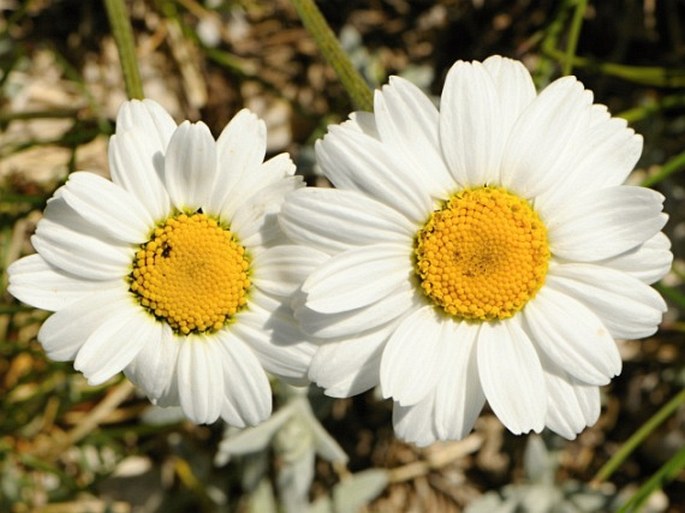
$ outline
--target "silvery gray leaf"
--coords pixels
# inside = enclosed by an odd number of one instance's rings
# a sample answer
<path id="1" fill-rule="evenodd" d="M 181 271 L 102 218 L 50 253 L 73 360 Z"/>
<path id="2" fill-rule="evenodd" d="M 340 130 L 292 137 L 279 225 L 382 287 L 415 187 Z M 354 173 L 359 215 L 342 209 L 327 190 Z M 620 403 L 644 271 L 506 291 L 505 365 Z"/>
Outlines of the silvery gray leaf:
<path id="1" fill-rule="evenodd" d="M 279 513 L 278 509 L 270 481 L 265 478 L 259 484 L 252 493 L 249 500 L 248 513 Z"/>
<path id="2" fill-rule="evenodd" d="M 524 455 L 524 466 L 527 478 L 531 483 L 543 483 L 551 485 L 554 481 L 554 474 L 557 466 L 554 456 L 548 452 L 544 442 L 540 436 L 536 435 L 529 436 Z"/>
<path id="3" fill-rule="evenodd" d="M 225 436 L 219 446 L 217 454 L 215 457 L 215 464 L 218 466 L 224 465 L 230 461 L 231 456 L 246 454 L 263 450 L 268 447 L 274 435 L 287 420 L 292 411 L 292 405 L 286 405 L 266 421 L 257 426 L 244 429 Z"/>
<path id="4" fill-rule="evenodd" d="M 522 510 L 528 513 L 553 513 L 555 507 L 563 502 L 564 498 L 561 491 L 553 486 L 544 485 L 535 485 L 527 487 L 526 492 L 522 498 L 521 503 Z"/>
<path id="5" fill-rule="evenodd" d="M 173 407 L 163 407 L 152 405 L 144 410 L 143 414 L 140 416 L 143 423 L 151 425 L 166 425 L 179 423 L 188 419 L 183 413 L 181 407 L 171 406 Z"/>
<path id="6" fill-rule="evenodd" d="M 362 471 L 354 474 L 337 485 L 333 491 L 333 500 L 335 513 L 357 513 L 360 508 L 368 503 L 379 495 L 386 488 L 388 481 L 388 472 L 379 468 Z"/>
<path id="7" fill-rule="evenodd" d="M 278 473 L 277 480 L 278 492 L 283 506 L 286 513 L 300 513 L 306 510 L 309 504 L 308 498 L 309 490 L 314 474 L 314 467 L 315 453 L 312 447 L 310 450 L 300 454 L 299 459 L 290 462 L 284 465 Z"/>
<path id="8" fill-rule="evenodd" d="M 250 491 L 255 489 L 267 475 L 269 468 L 269 454 L 265 451 L 244 455 L 242 467 L 241 483 L 244 489 Z"/>
<path id="9" fill-rule="evenodd" d="M 332 502 L 328 496 L 323 496 L 310 505 L 306 511 L 306 513 L 334 513 L 333 508 Z"/>
<path id="10" fill-rule="evenodd" d="M 310 419 L 303 412 L 304 408 L 301 399 L 296 399 L 293 403 L 293 408 L 292 413 L 286 421 L 275 434 L 273 443 L 278 455 L 288 464 L 298 461 L 302 457 L 312 451 L 315 445 L 313 432 Z"/>

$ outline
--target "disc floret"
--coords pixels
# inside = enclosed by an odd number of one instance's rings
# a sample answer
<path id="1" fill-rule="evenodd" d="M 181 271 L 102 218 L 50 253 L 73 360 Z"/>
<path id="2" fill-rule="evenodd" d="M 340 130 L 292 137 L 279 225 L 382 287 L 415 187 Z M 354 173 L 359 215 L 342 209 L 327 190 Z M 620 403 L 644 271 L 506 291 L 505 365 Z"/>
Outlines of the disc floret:
<path id="1" fill-rule="evenodd" d="M 200 212 L 190 214 L 182 213 L 168 218 L 153 230 L 151 237 L 136 253 L 130 278 L 130 290 L 142 306 L 157 318 L 168 323 L 173 330 L 181 334 L 215 332 L 231 321 L 234 317 L 247 303 L 247 294 L 251 284 L 249 276 L 250 263 L 244 248 L 236 239 L 235 235 L 216 220 Z"/>
<path id="2" fill-rule="evenodd" d="M 522 309 L 544 284 L 550 256 L 545 225 L 527 201 L 501 188 L 485 186 L 477 188 L 465 189 L 452 196 L 441 209 L 434 211 L 417 235 L 415 248 L 416 268 L 422 290 L 429 299 L 451 316 L 474 321 L 486 321 L 507 319 Z"/>

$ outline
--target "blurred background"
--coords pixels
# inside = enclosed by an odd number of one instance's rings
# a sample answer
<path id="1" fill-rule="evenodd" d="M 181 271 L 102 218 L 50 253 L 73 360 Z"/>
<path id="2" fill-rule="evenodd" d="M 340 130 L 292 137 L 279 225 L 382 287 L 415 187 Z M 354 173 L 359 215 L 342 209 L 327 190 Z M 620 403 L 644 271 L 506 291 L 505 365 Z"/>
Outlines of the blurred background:
<path id="1" fill-rule="evenodd" d="M 487 409 L 467 440 L 418 449 L 393 438 L 390 405 L 371 392 L 347 400 L 329 400 L 313 387 L 309 394 L 311 409 L 264 434 L 242 439 L 222 425 L 194 426 L 172 411 L 153 408 L 120 378 L 94 389 L 69 365 L 48 361 L 34 337 L 47 313 L 23 306 L 6 294 L 6 267 L 18 257 L 32 252 L 29 239 L 48 197 L 76 169 L 108 174 L 107 143 L 118 108 L 126 97 L 117 51 L 103 3 L 93 0 L 0 0 L 0 263 L 3 294 L 0 305 L 0 513 L 34 513 L 355 512 L 614 512 L 685 445 L 685 407 L 676 408 L 606 481 L 590 485 L 598 471 L 649 418 L 684 388 L 685 374 L 683 262 L 685 138 L 685 2 L 681 0 L 596 0 L 586 6 L 572 70 L 614 115 L 623 116 L 646 139 L 643 156 L 629 181 L 649 185 L 665 194 L 670 221 L 666 228 L 674 246 L 674 269 L 658 287 L 670 305 L 659 333 L 643 341 L 618 342 L 625 362 L 623 373 L 604 389 L 600 421 L 570 443 L 544 431 L 541 437 L 510 435 Z M 310 184 L 324 185 L 314 164 L 313 145 L 330 124 L 346 119 L 353 106 L 288 0 L 129 0 L 129 7 L 145 95 L 161 103 L 177 119 L 204 120 L 216 136 L 237 111 L 247 106 L 267 121 L 269 154 L 289 151 Z M 540 88 L 560 76 L 577 1 L 488 0 L 324 0 L 317 3 L 351 59 L 372 87 L 382 86 L 390 75 L 401 75 L 438 97 L 447 69 L 458 59 L 481 60 L 496 53 L 523 60 Z M 655 485 L 639 511 L 685 513 L 685 473 L 682 464 L 671 468 L 665 486 Z M 347 462 L 316 449 L 318 420 L 349 457 Z M 287 475 L 304 481 L 304 497 L 294 502 Z M 276 385 L 276 404 L 285 404 L 293 392 Z"/>

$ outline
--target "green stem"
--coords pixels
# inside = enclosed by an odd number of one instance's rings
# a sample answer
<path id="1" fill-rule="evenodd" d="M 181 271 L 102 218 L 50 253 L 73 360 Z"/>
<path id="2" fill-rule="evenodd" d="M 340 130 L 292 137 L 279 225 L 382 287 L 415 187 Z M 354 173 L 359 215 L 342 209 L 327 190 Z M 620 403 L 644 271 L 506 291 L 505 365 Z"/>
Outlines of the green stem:
<path id="1" fill-rule="evenodd" d="M 653 285 L 661 294 L 671 301 L 677 304 L 681 309 L 685 310 L 685 295 L 676 288 L 663 285 L 663 284 L 658 283 Z"/>
<path id="2" fill-rule="evenodd" d="M 624 111 L 617 114 L 617 117 L 621 117 L 630 123 L 634 123 L 647 118 L 653 115 L 658 114 L 670 109 L 681 108 L 685 106 L 685 96 L 679 94 L 662 97 L 657 99 L 647 99 L 644 104 Z"/>
<path id="3" fill-rule="evenodd" d="M 41 205 L 46 202 L 46 197 L 42 196 L 35 195 L 31 195 L 17 194 L 0 192 L 0 204 L 5 203 L 28 203 L 32 205 Z"/>
<path id="4" fill-rule="evenodd" d="M 564 75 L 568 75 L 572 73 L 575 54 L 582 25 L 583 17 L 587 7 L 587 0 L 576 0 L 576 5 L 569 34 L 562 71 Z"/>
<path id="5" fill-rule="evenodd" d="M 123 0 L 104 0 L 113 35 L 119 54 L 127 94 L 130 99 L 141 99 L 144 97 L 141 79 L 139 73 L 136 56 L 133 32 L 127 10 Z"/>
<path id="6" fill-rule="evenodd" d="M 682 469 L 685 468 L 685 447 L 683 447 L 670 459 L 640 487 L 626 503 L 621 508 L 617 513 L 633 513 L 641 510 L 640 508 L 647 500 L 652 493 L 677 477 Z"/>
<path id="7" fill-rule="evenodd" d="M 672 158 L 662 165 L 661 169 L 655 174 L 646 178 L 642 183 L 643 186 L 650 187 L 662 181 L 672 174 L 681 171 L 685 169 L 685 151 Z"/>
<path id="8" fill-rule="evenodd" d="M 34 310 L 33 308 L 18 304 L 0 304 L 0 315 L 9 314 L 14 314 L 20 312 L 29 312 Z"/>
<path id="9" fill-rule="evenodd" d="M 313 0 L 291 0 L 304 26 L 313 37 L 324 57 L 334 69 L 356 108 L 367 111 L 373 111 L 373 93 L 358 71 L 356 70 L 320 11 Z"/>
<path id="10" fill-rule="evenodd" d="M 585 68 L 595 73 L 605 74 L 635 83 L 645 85 L 672 88 L 680 88 L 685 87 L 685 68 L 673 68 L 669 69 L 655 66 L 632 66 L 608 62 L 600 62 L 587 58 L 576 56 L 572 56 L 573 66 Z M 562 63 L 567 59 L 566 54 L 560 50 L 553 48 L 548 45 L 543 45 L 542 50 L 545 55 Z"/>
<path id="11" fill-rule="evenodd" d="M 613 474 L 628 457 L 653 431 L 673 414 L 678 407 L 685 403 L 685 389 L 683 389 L 637 430 L 605 464 L 600 469 L 594 477 L 593 482 L 598 483 L 606 480 Z"/>
<path id="12" fill-rule="evenodd" d="M 74 118 L 78 115 L 79 109 L 66 109 L 41 110 L 12 112 L 0 112 L 0 125 L 6 124 L 13 121 L 18 120 L 47 119 Z"/>

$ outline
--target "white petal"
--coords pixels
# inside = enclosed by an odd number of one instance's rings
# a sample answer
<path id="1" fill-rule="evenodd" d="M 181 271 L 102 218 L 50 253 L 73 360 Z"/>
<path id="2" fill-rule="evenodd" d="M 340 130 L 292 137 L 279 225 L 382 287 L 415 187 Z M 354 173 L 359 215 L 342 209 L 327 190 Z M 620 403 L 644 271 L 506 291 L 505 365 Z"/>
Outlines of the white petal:
<path id="1" fill-rule="evenodd" d="M 281 225 L 289 238 L 298 243 L 312 246 L 332 254 L 354 247 L 386 242 L 406 242 L 410 244 L 416 232 L 416 227 L 397 211 L 357 191 L 317 188 L 303 188 L 288 195 L 279 217 Z"/>
<path id="2" fill-rule="evenodd" d="M 442 346 L 446 342 L 442 337 L 442 317 L 433 306 L 425 306 L 406 317 L 392 334 L 383 352 L 380 370 L 380 376 L 382 391 L 385 398 L 391 397 L 402 406 L 415 405 L 433 391 L 437 382 Z"/>
<path id="3" fill-rule="evenodd" d="M 597 263 L 599 265 L 605 265 L 614 269 L 622 271 L 648 284 L 654 283 L 665 276 L 671 268 L 673 261 L 673 254 L 671 251 L 671 242 L 663 232 L 660 232 L 642 244 L 628 251 L 617 256 Z"/>
<path id="4" fill-rule="evenodd" d="M 531 342 L 514 317 L 503 322 L 495 323 L 483 323 L 478 334 L 477 351 L 478 366 L 481 384 L 486 397 L 492 409 L 505 426 L 514 434 L 519 434 L 533 430 L 540 433 L 544 426 L 547 399 L 543 374 L 539 359 Z"/>
<path id="5" fill-rule="evenodd" d="M 588 385 L 572 380 L 574 391 L 586 424 L 588 426 L 592 426 L 598 421 L 601 411 L 601 400 L 599 387 Z"/>
<path id="6" fill-rule="evenodd" d="M 112 181 L 126 190 L 137 198 L 155 220 L 161 220 L 169 214 L 171 207 L 171 203 L 164 182 L 164 154 L 167 145 L 161 146 L 153 134 L 146 133 L 142 128 L 136 128 L 123 132 L 118 132 L 110 138 L 108 154 Z"/>
<path id="7" fill-rule="evenodd" d="M 280 245 L 268 249 L 256 258 L 253 263 L 254 273 L 252 279 L 255 286 L 268 294 L 286 297 L 294 293 L 311 273 L 328 258 L 326 254 L 306 246 Z"/>
<path id="8" fill-rule="evenodd" d="M 194 211 L 207 205 L 218 175 L 217 160 L 217 149 L 216 144 L 207 126 L 201 122 L 194 124 L 186 121 L 177 128 L 169 143 L 164 161 L 164 175 L 166 187 L 172 202 L 179 211 L 190 210 Z"/>
<path id="9" fill-rule="evenodd" d="M 315 148 L 318 161 L 324 172 L 337 188 L 358 190 L 368 196 L 378 200 L 403 214 L 414 223 L 423 223 L 428 214 L 432 211 L 432 201 L 428 190 L 422 183 L 419 174 L 397 155 L 393 154 L 391 149 L 380 141 L 342 125 L 329 127 L 329 132 L 322 141 L 317 141 Z"/>
<path id="10" fill-rule="evenodd" d="M 73 210 L 112 237 L 127 243 L 141 243 L 146 241 L 149 233 L 155 223 L 149 212 L 140 204 L 136 197 L 110 181 L 92 173 L 82 172 L 75 172 L 70 175 L 68 180 L 62 191 L 62 198 Z"/>
<path id="11" fill-rule="evenodd" d="M 484 60 L 483 65 L 492 78 L 499 99 L 500 115 L 498 123 L 505 139 L 511 131 L 514 124 L 524 110 L 536 98 L 536 90 L 531 75 L 524 65 L 519 61 L 495 55 Z"/>
<path id="12" fill-rule="evenodd" d="M 532 301 L 527 304 L 523 312 L 529 333 L 537 346 L 541 348 L 555 364 L 578 379 L 592 385 L 606 385 L 610 378 L 620 373 L 622 365 L 621 358 L 613 338 L 597 316 L 584 305 L 572 297 L 547 287 L 543 287 Z"/>
<path id="13" fill-rule="evenodd" d="M 258 360 L 251 350 L 239 339 L 227 331 L 219 332 L 221 344 L 223 369 L 225 378 L 224 403 L 224 409 L 234 409 L 246 425 L 255 425 L 267 419 L 271 413 L 272 405 L 271 391 L 267 377 Z"/>
<path id="14" fill-rule="evenodd" d="M 153 137 L 155 150 L 163 151 L 166 147 L 173 133 L 176 128 L 176 124 L 169 114 L 157 103 L 152 100 L 146 99 L 144 100 L 131 100 L 122 104 L 117 115 L 116 124 L 116 132 L 119 133 L 133 129 L 139 129 Z"/>
<path id="15" fill-rule="evenodd" d="M 219 170 L 217 177 L 218 182 L 214 186 L 208 205 L 211 212 L 217 212 L 222 209 L 229 199 L 234 193 L 233 189 L 240 180 L 256 171 L 264 159 L 266 148 L 266 124 L 253 113 L 247 109 L 242 109 L 231 120 L 222 131 L 216 143 L 216 147 Z M 231 214 L 236 208 L 232 208 Z"/>
<path id="16" fill-rule="evenodd" d="M 226 399 L 225 398 L 222 405 L 221 416 L 222 420 L 229 426 L 241 429 L 245 428 L 247 425 L 242 417 L 233 403 Z M 260 428 L 264 426 L 270 420 L 274 419 L 274 415 L 259 427 Z M 235 440 L 232 437 L 231 440 Z M 251 450 L 246 452 L 252 452 Z"/>
<path id="17" fill-rule="evenodd" d="M 107 288 L 118 287 L 122 279 L 108 282 L 86 280 L 61 270 L 47 263 L 40 255 L 35 254 L 23 258 L 10 265 L 7 271 L 9 278 L 8 291 L 19 300 L 35 307 L 50 311 L 58 311 L 94 292 Z"/>
<path id="18" fill-rule="evenodd" d="M 356 111 L 349 114 L 349 119 L 341 124 L 344 125 L 359 132 L 370 136 L 378 140 L 381 139 L 377 126 L 374 113 L 363 111 Z"/>
<path id="19" fill-rule="evenodd" d="M 283 184 L 299 181 L 292 178 L 295 167 L 288 154 L 280 154 L 266 162 L 257 166 L 248 173 L 243 174 L 231 191 L 221 206 L 221 212 L 223 216 L 229 219 L 245 208 L 245 202 L 254 202 L 256 198 L 261 197 L 263 191 L 267 188 L 277 186 L 278 182 Z"/>
<path id="20" fill-rule="evenodd" d="M 578 164 L 574 174 L 588 179 L 590 185 L 594 188 L 598 188 L 619 185 L 624 182 L 640 158 L 643 147 L 643 138 L 632 129 L 627 127 L 627 122 L 621 118 L 611 118 L 602 122 L 596 121 L 592 132 L 587 133 L 589 141 L 595 145 L 586 147 L 583 160 Z M 595 119 L 600 117 L 594 114 Z"/>
<path id="21" fill-rule="evenodd" d="M 649 336 L 656 331 L 666 309 L 666 303 L 656 291 L 636 278 L 610 268 L 588 264 L 564 264 L 551 267 L 547 277 L 547 285 L 579 300 L 596 313 L 615 338 L 625 338 L 634 339 Z"/>
<path id="22" fill-rule="evenodd" d="M 433 419 L 434 403 L 434 392 L 431 392 L 425 399 L 417 404 L 410 406 L 403 406 L 396 402 L 393 405 L 393 424 L 396 435 L 401 439 L 415 444 L 422 447 L 432 444 L 440 438 L 435 430 Z"/>
<path id="23" fill-rule="evenodd" d="M 263 180 L 265 180 L 269 183 L 294 175 L 296 172 L 296 167 L 288 153 L 282 153 L 274 156 L 261 164 L 258 172 L 261 176 Z"/>
<path id="24" fill-rule="evenodd" d="M 291 317 L 287 308 L 283 313 L 276 311 L 277 306 L 283 308 L 280 303 L 260 294 L 251 303 L 248 311 L 239 315 L 235 323 L 230 326 L 230 332 L 251 348 L 265 370 L 281 378 L 295 383 L 300 382 L 306 376 L 307 370 L 316 349 L 314 345 L 306 341 L 305 336 Z"/>
<path id="25" fill-rule="evenodd" d="M 568 440 L 574 440 L 578 434 L 586 427 L 584 420 L 580 415 L 580 409 L 572 387 L 569 382 L 562 378 L 555 375 L 546 374 L 546 384 L 549 396 L 548 411 L 546 421 L 547 427 L 556 433 Z"/>
<path id="26" fill-rule="evenodd" d="M 315 142 L 315 151 L 316 161 L 321 171 L 337 190 L 354 190 L 366 193 L 356 182 L 356 173 L 352 173 L 348 172 L 349 165 L 342 165 L 343 152 L 338 150 L 326 139 L 330 137 L 328 133 L 324 138 Z M 364 133 L 355 122 L 349 120 L 339 125 L 342 130 L 337 136 L 343 135 L 348 132 L 355 131 L 359 133 Z M 367 194 L 371 197 L 376 197 L 372 194 Z"/>
<path id="27" fill-rule="evenodd" d="M 546 424 L 550 429 L 567 439 L 571 440 L 587 426 L 595 423 L 600 413 L 599 387 L 581 383 L 576 380 L 543 356 L 543 365 L 548 401 Z"/>
<path id="28" fill-rule="evenodd" d="M 410 254 L 410 247 L 396 244 L 377 244 L 347 251 L 333 257 L 313 272 L 301 288 L 307 295 L 306 307 L 324 313 L 332 313 L 346 311 L 365 306 L 385 298 L 403 282 L 407 281 L 413 271 Z"/>
<path id="29" fill-rule="evenodd" d="M 130 297 L 124 304 L 112 304 L 111 309 L 106 318 L 102 319 L 100 325 L 92 332 L 78 352 L 73 367 L 85 375 L 90 385 L 98 385 L 108 380 L 128 366 L 148 341 L 154 338 L 157 321 L 150 315 L 134 304 Z"/>
<path id="30" fill-rule="evenodd" d="M 594 191 L 555 208 L 553 212 L 542 212 L 548 231 L 551 253 L 566 259 L 587 262 L 609 258 L 632 249 L 657 234 L 665 224 L 666 218 L 661 214 L 664 197 L 660 193 L 643 187 L 631 186 L 617 186 Z"/>
<path id="31" fill-rule="evenodd" d="M 363 392 L 379 384 L 380 380 L 379 374 L 381 358 L 385 344 L 391 332 L 391 328 L 383 328 L 363 335 L 325 344 L 318 349 L 311 363 L 309 370 L 309 378 L 319 386 L 325 389 L 327 395 L 334 397 L 349 397 Z"/>
<path id="32" fill-rule="evenodd" d="M 30 240 L 39 254 L 50 264 L 71 274 L 88 279 L 108 281 L 122 279 L 128 274 L 135 248 L 100 234 L 97 229 L 72 210 L 61 197 L 54 197 L 48 202 L 43 218 L 39 222 L 35 233 Z"/>
<path id="33" fill-rule="evenodd" d="M 500 106 L 500 99 L 491 75 L 485 67 L 479 62 L 468 63 L 463 61 L 459 61 L 452 66 L 447 75 L 440 102 L 440 138 L 443 155 L 455 180 L 463 187 L 479 186 L 497 181 L 505 134 L 502 133 Z"/>
<path id="34" fill-rule="evenodd" d="M 605 106 L 596 104 L 591 107 L 588 124 L 582 132 L 573 140 L 574 144 L 573 155 L 570 155 L 566 166 L 567 172 L 559 175 L 557 182 L 540 197 L 536 198 L 536 207 L 553 210 L 555 206 L 567 201 L 570 197 L 606 187 L 619 185 L 624 182 L 638 160 L 642 151 L 643 140 L 641 136 L 635 134 L 633 130 L 627 127 L 627 122 L 620 118 L 611 118 Z"/>
<path id="35" fill-rule="evenodd" d="M 217 336 L 210 337 L 192 336 L 176 340 L 180 345 L 177 364 L 178 384 L 180 403 L 184 413 L 195 423 L 211 423 L 217 420 L 220 414 L 223 402 L 224 378 L 224 356 Z"/>
<path id="36" fill-rule="evenodd" d="M 53 314 L 44 322 L 38 334 L 38 339 L 51 359 L 59 361 L 68 361 L 74 359 L 78 351 L 88 338 L 111 312 L 114 305 L 122 306 L 130 303 L 130 299 L 121 284 L 117 283 L 115 287 L 102 287 L 100 291 L 88 295 Z"/>
<path id="37" fill-rule="evenodd" d="M 248 200 L 241 203 L 240 208 L 231 219 L 222 211 L 221 217 L 231 220 L 231 228 L 245 247 L 263 246 L 268 245 L 278 238 L 284 238 L 278 222 L 278 215 L 287 194 L 303 186 L 302 177 L 296 176 L 280 180 L 256 191 Z"/>
<path id="38" fill-rule="evenodd" d="M 297 309 L 295 315 L 305 332 L 311 335 L 324 338 L 349 337 L 364 331 L 374 329 L 404 315 L 425 303 L 425 299 L 417 293 L 411 281 L 407 280 L 398 285 L 386 298 L 373 304 L 348 311 L 331 314 L 322 314 L 304 306 Z"/>
<path id="39" fill-rule="evenodd" d="M 163 184 L 164 156 L 169 141 L 176 128 L 176 124 L 169 114 L 156 102 L 147 99 L 142 101 L 134 100 L 123 103 L 117 116 L 116 133 L 110 138 L 109 147 L 110 172 L 114 183 L 121 186 L 135 196 L 147 208 L 154 219 L 160 220 L 168 214 L 170 203 L 168 195 Z"/>
<path id="40" fill-rule="evenodd" d="M 441 155 L 439 135 L 439 114 L 434 104 L 420 89 L 405 79 L 393 75 L 387 85 L 375 92 L 374 115 L 380 138 L 383 142 L 391 147 L 393 152 L 402 156 L 421 178 L 422 183 L 434 197 L 443 197 L 446 192 L 454 188 L 454 182 Z"/>
<path id="41" fill-rule="evenodd" d="M 177 367 L 178 354 L 182 343 L 175 339 L 169 325 L 163 322 L 156 322 L 143 347 L 133 360 L 124 370 L 125 375 L 144 392 L 154 404 L 162 397 L 168 397 L 172 391 L 172 387 Z"/>
<path id="42" fill-rule="evenodd" d="M 501 169 L 502 185 L 523 197 L 531 199 L 557 184 L 562 176 L 568 171 L 568 164 L 572 159 L 576 150 L 574 143 L 588 124 L 592 95 L 574 77 L 568 76 L 557 80 L 544 89 L 528 106 L 521 114 L 511 130 L 503 154 Z"/>
<path id="43" fill-rule="evenodd" d="M 456 322 L 450 319 L 443 323 L 441 365 L 436 391 L 435 402 L 435 428 L 440 439 L 462 439 L 470 432 L 485 402 L 485 398 L 479 379 L 475 342 L 478 334 L 478 327 L 465 322 Z"/>

